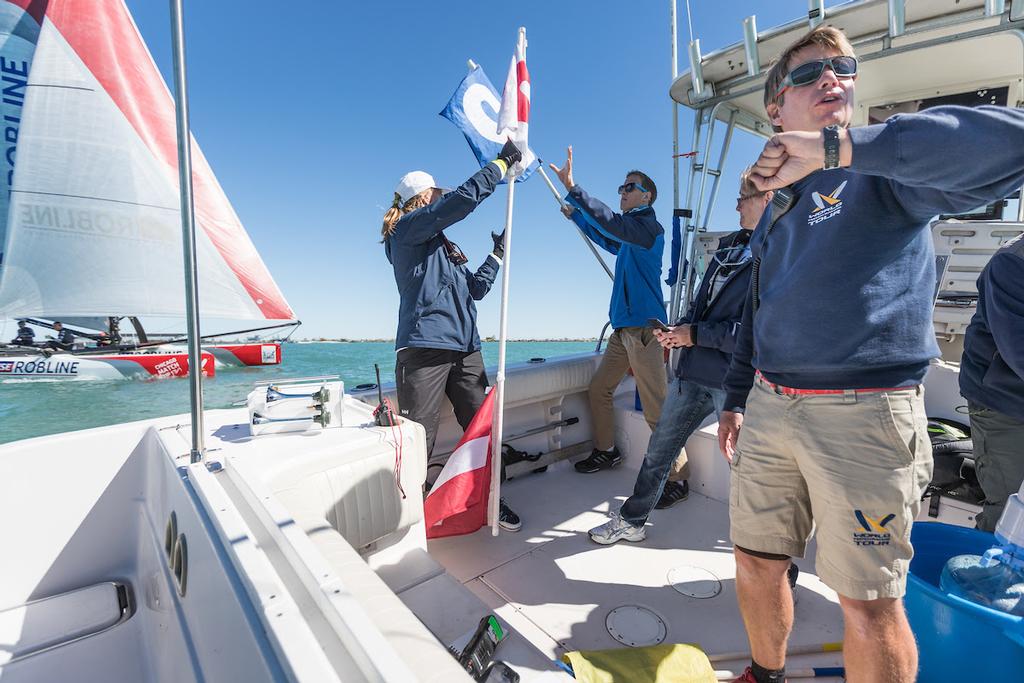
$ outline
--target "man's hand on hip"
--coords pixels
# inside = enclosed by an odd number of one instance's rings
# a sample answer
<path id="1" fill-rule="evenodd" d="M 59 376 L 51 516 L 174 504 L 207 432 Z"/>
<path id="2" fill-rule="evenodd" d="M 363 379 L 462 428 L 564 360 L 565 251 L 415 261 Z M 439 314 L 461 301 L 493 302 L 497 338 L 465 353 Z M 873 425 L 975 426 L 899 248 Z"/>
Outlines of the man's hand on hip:
<path id="1" fill-rule="evenodd" d="M 727 461 L 731 464 L 735 450 L 743 420 L 743 414 L 730 411 L 723 411 L 720 416 L 718 434 L 719 442 L 719 446 Z"/>

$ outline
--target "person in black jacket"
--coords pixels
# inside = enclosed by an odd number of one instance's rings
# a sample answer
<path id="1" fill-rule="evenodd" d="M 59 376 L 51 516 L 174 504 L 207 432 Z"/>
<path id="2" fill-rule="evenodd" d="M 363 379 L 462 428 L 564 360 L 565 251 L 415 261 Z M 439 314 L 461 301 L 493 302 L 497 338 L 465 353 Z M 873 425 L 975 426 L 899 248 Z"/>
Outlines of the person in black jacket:
<path id="1" fill-rule="evenodd" d="M 510 167 L 521 159 L 521 152 L 509 141 L 492 161 L 455 190 L 444 193 L 429 174 L 417 170 L 403 176 L 395 192 L 393 203 L 383 218 L 382 238 L 401 298 L 396 343 L 396 382 L 400 415 L 424 426 L 428 460 L 433 450 L 444 396 L 449 397 L 459 424 L 465 430 L 483 402 L 488 381 L 481 354 L 474 301 L 482 299 L 493 284 L 504 253 L 504 234 L 492 234 L 494 249 L 475 273 L 466 268 L 467 258 L 443 231 L 468 216 L 484 199 L 491 195 Z M 502 499 L 499 510 L 499 525 L 508 531 L 520 530 L 521 521 Z"/>
<path id="2" fill-rule="evenodd" d="M 741 175 L 741 185 L 736 207 L 742 229 L 722 238 L 687 313 L 668 332 L 655 330 L 654 334 L 663 348 L 681 348 L 674 381 L 670 385 L 632 494 L 610 521 L 589 531 L 592 541 L 604 545 L 623 540 L 638 542 L 645 539 L 645 523 L 655 507 L 668 507 L 660 502 L 667 486 L 678 487 L 671 497 L 674 501 L 683 500 L 689 491 L 685 477 L 680 483 L 668 481 L 674 462 L 679 461 L 679 470 L 686 477 L 686 454 L 681 452 L 688 438 L 712 412 L 720 413 L 726 400 L 722 383 L 730 362 L 749 284 L 751 266 L 750 237 L 773 193 L 758 191 L 749 180 L 749 169 Z"/>
<path id="3" fill-rule="evenodd" d="M 985 531 L 994 531 L 1010 495 L 1018 491 L 1024 478 L 1024 344 L 1024 240 L 1019 236 L 1000 248 L 985 267 L 977 282 L 979 295 L 976 313 L 966 331 L 959 381 L 961 392 L 968 402 L 978 479 L 985 496 L 982 512 L 976 516 L 977 527 Z"/>
<path id="4" fill-rule="evenodd" d="M 22 320 L 18 320 L 18 328 L 16 336 L 10 343 L 14 345 L 29 346 L 34 346 L 34 341 L 35 333 L 33 329 L 27 325 L 26 321 Z"/>
<path id="5" fill-rule="evenodd" d="M 72 349 L 75 337 L 71 331 L 63 328 L 62 322 L 56 321 L 53 324 L 53 329 L 57 334 L 57 338 L 47 342 L 46 346 L 51 349 L 68 351 Z"/>

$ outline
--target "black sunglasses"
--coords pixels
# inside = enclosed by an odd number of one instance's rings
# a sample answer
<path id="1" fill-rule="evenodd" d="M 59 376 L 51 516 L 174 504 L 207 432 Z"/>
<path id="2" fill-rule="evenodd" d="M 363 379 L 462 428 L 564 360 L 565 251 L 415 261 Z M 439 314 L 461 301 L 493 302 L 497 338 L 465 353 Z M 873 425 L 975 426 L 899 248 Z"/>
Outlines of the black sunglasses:
<path id="1" fill-rule="evenodd" d="M 837 77 L 846 78 L 856 77 L 857 73 L 857 58 L 850 56 L 838 56 L 824 59 L 813 60 L 800 65 L 791 70 L 786 76 L 775 94 L 776 99 L 789 87 L 800 87 L 814 84 L 819 78 L 827 65 Z"/>
<path id="2" fill-rule="evenodd" d="M 631 192 L 635 190 L 639 190 L 641 192 L 648 192 L 647 188 L 644 188 L 642 184 L 635 182 L 628 182 L 624 184 L 619 186 L 617 190 L 618 194 L 622 195 Z"/>

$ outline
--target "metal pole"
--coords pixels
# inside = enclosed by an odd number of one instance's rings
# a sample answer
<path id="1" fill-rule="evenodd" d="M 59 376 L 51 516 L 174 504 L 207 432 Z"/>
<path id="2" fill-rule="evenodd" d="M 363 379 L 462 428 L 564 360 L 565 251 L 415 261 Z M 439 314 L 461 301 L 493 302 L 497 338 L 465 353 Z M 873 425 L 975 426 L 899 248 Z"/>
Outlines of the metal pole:
<path id="1" fill-rule="evenodd" d="M 734 130 L 738 109 L 733 109 L 730 115 L 725 136 L 720 154 L 711 189 L 710 196 L 705 213 L 704 213 L 701 227 L 701 231 L 706 231 L 715 207 L 716 202 L 725 161 L 729 151 Z"/>
<path id="2" fill-rule="evenodd" d="M 202 383 L 197 265 L 190 146 L 190 139 L 183 20 L 182 0 L 170 0 L 171 10 L 172 40 L 178 157 L 180 208 L 181 213 L 186 303 L 186 329 L 188 337 L 189 377 L 192 436 L 190 463 L 201 462 L 205 451 L 204 438 Z"/>
<path id="3" fill-rule="evenodd" d="M 678 104 L 672 99 L 672 126 L 673 142 L 672 146 L 673 160 L 673 209 L 679 209 L 679 142 L 678 119 Z M 670 0 L 671 61 L 671 84 L 674 85 L 678 75 L 677 5 L 676 0 Z"/>
<path id="4" fill-rule="evenodd" d="M 492 491 L 489 502 L 489 515 L 493 536 L 498 536 L 498 523 L 500 494 L 501 450 L 503 423 L 503 402 L 507 333 L 507 311 L 511 256 L 512 221 L 515 181 L 515 175 L 510 171 L 508 179 L 508 193 L 506 214 L 504 251 L 500 309 L 499 346 L 498 366 L 495 384 L 494 418 L 492 427 L 491 446 L 492 467 L 491 471 Z"/>

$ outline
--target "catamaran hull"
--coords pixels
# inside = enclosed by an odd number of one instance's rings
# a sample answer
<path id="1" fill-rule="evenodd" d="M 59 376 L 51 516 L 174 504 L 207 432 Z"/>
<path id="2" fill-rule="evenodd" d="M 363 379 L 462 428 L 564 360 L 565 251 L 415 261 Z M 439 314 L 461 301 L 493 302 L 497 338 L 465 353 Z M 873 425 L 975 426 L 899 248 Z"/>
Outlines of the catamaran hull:
<path id="1" fill-rule="evenodd" d="M 187 376 L 189 367 L 188 356 L 183 353 L 159 353 L 155 354 L 116 354 L 83 357 L 66 354 L 58 354 L 47 358 L 38 356 L 13 356 L 0 359 L 0 381 L 15 379 L 50 380 L 91 380 L 156 379 Z M 216 363 L 212 354 L 204 352 L 202 356 L 202 372 L 206 377 L 214 376 Z"/>
<path id="2" fill-rule="evenodd" d="M 203 351 L 212 354 L 219 369 L 252 366 L 275 365 L 281 364 L 282 354 L 281 345 L 278 341 L 268 343 L 202 345 Z M 168 353 L 183 353 L 188 350 L 182 345 L 161 345 L 158 350 Z"/>

